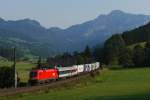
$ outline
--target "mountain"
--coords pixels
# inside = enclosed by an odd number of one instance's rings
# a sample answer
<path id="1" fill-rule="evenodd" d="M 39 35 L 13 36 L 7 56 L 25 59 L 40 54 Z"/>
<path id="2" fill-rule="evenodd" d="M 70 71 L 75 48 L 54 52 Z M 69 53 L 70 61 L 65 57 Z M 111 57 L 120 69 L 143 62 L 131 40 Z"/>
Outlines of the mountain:
<path id="1" fill-rule="evenodd" d="M 14 47 L 14 46 L 18 48 L 19 52 L 22 52 L 20 53 L 28 55 L 43 56 L 43 57 L 55 55 L 55 51 L 56 51 L 51 43 L 51 39 L 49 38 L 53 35 L 49 34 L 49 33 L 46 28 L 42 27 L 37 21 L 29 19 L 26 19 L 14 21 L 5 21 L 5 20 L 1 18 L 0 21 L 0 48 L 9 48 Z"/>
<path id="2" fill-rule="evenodd" d="M 25 35 L 31 37 L 31 38 L 41 40 L 39 39 L 45 38 L 46 34 L 47 36 L 47 32 L 46 28 L 42 27 L 37 21 L 28 19 L 22 19 L 24 20 L 10 21 L 1 21 L 0 24 L 0 29 L 3 29 L 19 33 L 21 33 L 21 35 Z"/>
<path id="3" fill-rule="evenodd" d="M 93 46 L 96 44 L 103 44 L 105 40 L 109 38 L 112 34 L 120 33 L 125 31 L 130 30 L 145 24 L 149 22 L 150 20 L 150 16 L 142 15 L 138 15 L 126 13 L 118 10 L 115 10 L 113 11 L 107 15 L 101 15 L 99 16 L 95 19 L 81 24 L 75 25 L 72 26 L 64 30 L 63 31 L 63 39 L 67 44 L 68 42 L 68 47 L 65 48 L 68 48 L 72 46 L 70 45 L 74 45 L 76 49 L 77 48 L 81 50 L 87 45 Z M 61 38 L 60 36 L 59 38 Z"/>
<path id="4" fill-rule="evenodd" d="M 53 55 L 67 51 L 72 52 L 76 50 L 79 51 L 84 49 L 86 45 L 93 46 L 97 45 L 98 44 L 103 45 L 104 41 L 114 34 L 119 33 L 121 33 L 125 31 L 131 30 L 140 26 L 144 25 L 150 21 L 150 16 L 147 15 L 133 14 L 128 13 L 117 10 L 115 10 L 107 14 L 105 14 L 101 15 L 94 19 L 80 24 L 74 25 L 70 27 L 65 29 L 61 29 L 57 27 L 53 27 L 48 29 L 40 25 L 40 23 L 35 20 L 27 19 L 18 20 L 14 21 L 10 20 L 7 21 L 1 18 L 0 19 L 0 32 L 1 44 L 11 44 L 13 47 L 14 43 L 18 46 L 16 47 L 21 47 L 30 54 L 30 53 L 35 55 L 38 56 L 38 55 L 43 56 L 53 56 Z"/>

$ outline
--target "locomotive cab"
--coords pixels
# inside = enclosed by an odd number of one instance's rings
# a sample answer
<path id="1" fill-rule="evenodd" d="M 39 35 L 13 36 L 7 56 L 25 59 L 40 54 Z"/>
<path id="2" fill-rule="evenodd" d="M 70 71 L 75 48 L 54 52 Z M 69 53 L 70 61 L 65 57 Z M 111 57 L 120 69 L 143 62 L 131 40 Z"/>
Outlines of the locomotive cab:
<path id="1" fill-rule="evenodd" d="M 37 77 L 37 72 L 30 72 L 30 78 L 34 78 Z"/>
<path id="2" fill-rule="evenodd" d="M 38 71 L 36 70 L 32 70 L 29 75 L 29 84 L 33 85 L 34 84 L 38 83 Z"/>

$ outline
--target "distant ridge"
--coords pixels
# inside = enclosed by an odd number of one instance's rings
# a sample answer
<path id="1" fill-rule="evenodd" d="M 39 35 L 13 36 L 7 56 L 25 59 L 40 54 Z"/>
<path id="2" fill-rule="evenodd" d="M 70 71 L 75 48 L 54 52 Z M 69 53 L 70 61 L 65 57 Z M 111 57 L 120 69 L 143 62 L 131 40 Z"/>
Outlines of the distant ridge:
<path id="1" fill-rule="evenodd" d="M 121 33 L 125 31 L 131 30 L 140 26 L 144 25 L 149 22 L 150 22 L 150 16 L 146 15 L 137 14 L 133 14 L 127 13 L 119 10 L 115 10 L 107 14 L 99 15 L 98 17 L 92 20 L 82 23 L 83 24 L 74 25 L 66 29 L 61 29 L 57 27 L 53 27 L 48 29 L 40 25 L 40 23 L 35 20 L 29 19 L 25 19 L 14 21 L 9 20 L 7 21 L 1 18 L 0 19 L 0 38 L 3 38 L 5 35 L 6 41 L 4 40 L 2 41 L 7 43 L 7 39 L 14 38 L 25 41 L 31 45 L 35 46 L 34 50 L 39 48 L 40 51 L 45 52 L 49 52 L 48 55 L 44 54 L 44 56 L 46 55 L 47 56 L 67 51 L 68 52 L 72 52 L 76 50 L 82 50 L 84 49 L 86 45 L 93 46 L 99 44 L 103 45 L 104 41 L 114 34 L 119 33 Z M 31 52 L 32 54 L 32 46 L 25 45 L 30 54 Z M 36 55 L 41 55 L 41 53 L 36 53 Z M 16 45 L 19 43 L 17 40 Z"/>

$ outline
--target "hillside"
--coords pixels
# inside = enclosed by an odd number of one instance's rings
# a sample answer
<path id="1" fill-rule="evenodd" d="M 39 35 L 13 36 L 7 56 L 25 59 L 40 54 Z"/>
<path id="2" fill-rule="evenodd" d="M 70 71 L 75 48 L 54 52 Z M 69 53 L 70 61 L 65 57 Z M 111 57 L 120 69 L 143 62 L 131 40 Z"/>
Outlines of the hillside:
<path id="1" fill-rule="evenodd" d="M 116 62 L 116 64 L 124 64 L 122 65 L 127 67 L 142 66 L 148 66 L 150 65 L 149 61 L 150 45 L 150 23 L 147 24 L 139 27 L 130 31 L 123 32 L 122 34 L 116 34 L 114 35 L 106 41 L 104 46 L 105 54 L 105 60 L 107 63 Z"/>
<path id="2" fill-rule="evenodd" d="M 142 42 L 140 43 L 136 43 L 128 46 L 126 47 L 132 49 L 137 45 L 139 45 L 143 47 L 145 46 L 146 42 Z"/>
<path id="3" fill-rule="evenodd" d="M 24 55 L 31 55 L 47 57 L 48 56 L 53 56 L 59 53 L 66 52 L 66 51 L 71 52 L 75 51 L 80 51 L 84 49 L 86 45 L 93 46 L 97 45 L 98 44 L 103 45 L 104 41 L 109 38 L 112 34 L 119 33 L 136 28 L 149 22 L 150 20 L 150 16 L 146 15 L 139 15 L 127 13 L 117 10 L 115 10 L 108 14 L 98 16 L 98 17 L 92 20 L 76 25 L 74 25 L 65 29 L 61 29 L 57 27 L 53 27 L 48 29 L 40 25 L 40 23 L 35 20 L 27 19 L 18 20 L 14 21 L 10 20 L 5 20 L 1 18 L 0 19 L 0 36 L 1 40 L 0 43 L 1 48 L 5 47 L 12 47 L 16 46 L 20 51 Z"/>
<path id="4" fill-rule="evenodd" d="M 144 44 L 142 43 L 150 41 L 150 23 L 149 23 L 145 25 L 144 25 L 129 31 L 126 31 L 122 33 L 113 35 L 113 36 L 108 39 L 105 43 L 105 44 L 109 43 L 107 44 L 114 42 L 114 41 L 118 41 L 120 39 L 116 40 L 114 39 L 119 36 L 122 41 L 124 41 L 125 45 L 128 46 L 133 46 L 137 44 Z"/>
<path id="5" fill-rule="evenodd" d="M 140 42 L 145 42 L 150 41 L 150 23 L 149 23 L 145 25 L 130 31 L 124 32 L 122 35 L 123 38 L 126 43 L 126 45 L 129 45 L 134 44 Z"/>

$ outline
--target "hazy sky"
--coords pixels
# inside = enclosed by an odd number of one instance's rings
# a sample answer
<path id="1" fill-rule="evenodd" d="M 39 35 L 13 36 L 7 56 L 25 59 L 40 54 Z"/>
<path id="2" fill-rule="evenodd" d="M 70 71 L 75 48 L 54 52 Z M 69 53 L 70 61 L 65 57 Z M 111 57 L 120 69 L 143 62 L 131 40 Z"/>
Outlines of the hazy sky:
<path id="1" fill-rule="evenodd" d="M 70 26 L 74 24 L 78 24 L 95 18 L 101 14 L 106 14 L 113 10 L 122 10 L 128 12 L 140 14 L 145 14 L 150 15 L 150 0 L 0 0 L 0 17 L 1 17 L 7 20 L 14 20 L 28 18 L 34 19 L 39 21 L 43 26 L 48 27 L 57 26 L 63 28 L 69 27 Z"/>

